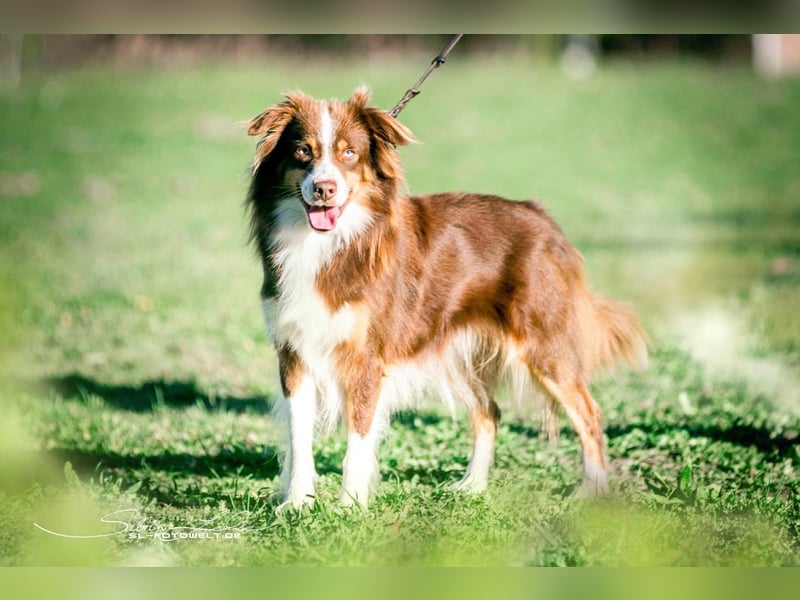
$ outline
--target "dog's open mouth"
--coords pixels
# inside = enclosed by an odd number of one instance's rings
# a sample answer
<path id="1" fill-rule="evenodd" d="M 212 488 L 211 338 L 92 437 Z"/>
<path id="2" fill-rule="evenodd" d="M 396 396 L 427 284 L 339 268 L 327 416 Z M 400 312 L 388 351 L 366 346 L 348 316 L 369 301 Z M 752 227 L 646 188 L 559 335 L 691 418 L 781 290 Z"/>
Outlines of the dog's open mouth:
<path id="1" fill-rule="evenodd" d="M 336 226 L 337 222 L 343 211 L 344 206 L 310 206 L 304 203 L 308 218 L 309 224 L 314 230 L 321 231 L 332 231 Z"/>

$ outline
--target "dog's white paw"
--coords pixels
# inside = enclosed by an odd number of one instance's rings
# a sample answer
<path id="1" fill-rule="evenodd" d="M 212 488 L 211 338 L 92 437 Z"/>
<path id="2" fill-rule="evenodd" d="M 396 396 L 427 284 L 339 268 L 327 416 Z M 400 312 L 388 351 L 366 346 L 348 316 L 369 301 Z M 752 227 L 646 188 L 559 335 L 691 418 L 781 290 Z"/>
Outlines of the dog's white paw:
<path id="1" fill-rule="evenodd" d="M 279 504 L 275 509 L 278 514 L 288 510 L 300 511 L 304 509 L 308 509 L 313 508 L 315 502 L 315 498 L 313 490 L 311 492 L 305 493 L 294 493 L 286 495 L 284 501 Z"/>
<path id="2" fill-rule="evenodd" d="M 368 492 L 364 491 L 359 492 L 343 489 L 340 490 L 338 497 L 339 502 L 342 506 L 346 507 L 359 506 L 365 509 L 368 507 Z"/>
<path id="3" fill-rule="evenodd" d="M 610 490 L 607 477 L 603 473 L 603 476 L 594 478 L 585 477 L 581 485 L 576 490 L 573 495 L 576 498 L 583 499 L 594 498 L 608 495 Z"/>
<path id="4" fill-rule="evenodd" d="M 487 489 L 488 483 L 488 479 L 483 477 L 476 476 L 468 472 L 461 480 L 449 486 L 450 491 L 471 494 L 478 494 L 482 493 Z"/>

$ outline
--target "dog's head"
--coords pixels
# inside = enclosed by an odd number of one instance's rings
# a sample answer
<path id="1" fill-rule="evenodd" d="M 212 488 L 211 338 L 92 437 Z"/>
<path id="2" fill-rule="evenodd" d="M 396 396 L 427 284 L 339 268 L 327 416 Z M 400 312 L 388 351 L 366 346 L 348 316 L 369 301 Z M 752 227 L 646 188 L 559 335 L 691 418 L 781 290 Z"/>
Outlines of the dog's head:
<path id="1" fill-rule="evenodd" d="M 365 88 L 360 88 L 345 102 L 314 99 L 300 92 L 286 94 L 286 100 L 262 112 L 248 123 L 248 134 L 261 136 L 253 163 L 253 172 L 257 177 L 261 172 L 271 179 L 271 185 L 281 197 L 296 197 L 305 209 L 309 226 L 318 231 L 332 231 L 350 202 L 364 201 L 383 182 L 400 180 L 401 172 L 395 147 L 415 141 L 410 131 L 385 111 L 368 106 L 369 94 Z"/>

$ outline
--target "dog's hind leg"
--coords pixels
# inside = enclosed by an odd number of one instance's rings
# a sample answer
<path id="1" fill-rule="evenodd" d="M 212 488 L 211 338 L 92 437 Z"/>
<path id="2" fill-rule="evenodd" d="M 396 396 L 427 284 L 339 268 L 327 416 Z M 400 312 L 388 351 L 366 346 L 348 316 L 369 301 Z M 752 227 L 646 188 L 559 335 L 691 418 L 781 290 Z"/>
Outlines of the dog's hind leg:
<path id="1" fill-rule="evenodd" d="M 471 409 L 470 416 L 474 435 L 472 452 L 465 475 L 461 480 L 453 485 L 452 490 L 473 493 L 479 493 L 484 491 L 488 484 L 489 471 L 494 461 L 494 449 L 497 430 L 500 417 L 500 410 L 497 404 L 488 396 L 482 400 L 477 398 Z"/>
<path id="2" fill-rule="evenodd" d="M 583 482 L 577 493 L 580 496 L 593 496 L 606 494 L 608 490 L 607 461 L 602 426 L 601 411 L 584 383 L 576 378 L 568 379 L 562 384 L 531 367 L 531 373 L 554 402 L 562 407 L 572 423 L 578 435 L 581 444 L 584 475 Z"/>

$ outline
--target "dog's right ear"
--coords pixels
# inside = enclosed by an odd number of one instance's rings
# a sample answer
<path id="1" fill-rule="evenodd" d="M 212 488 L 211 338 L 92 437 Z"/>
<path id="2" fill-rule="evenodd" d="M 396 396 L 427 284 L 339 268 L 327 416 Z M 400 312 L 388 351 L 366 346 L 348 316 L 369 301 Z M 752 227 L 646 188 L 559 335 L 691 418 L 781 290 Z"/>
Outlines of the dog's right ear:
<path id="1" fill-rule="evenodd" d="M 247 131 L 250 136 L 264 135 L 258 143 L 252 167 L 254 173 L 266 157 L 274 150 L 281 135 L 296 113 L 296 105 L 292 98 L 267 109 L 247 122 Z"/>

